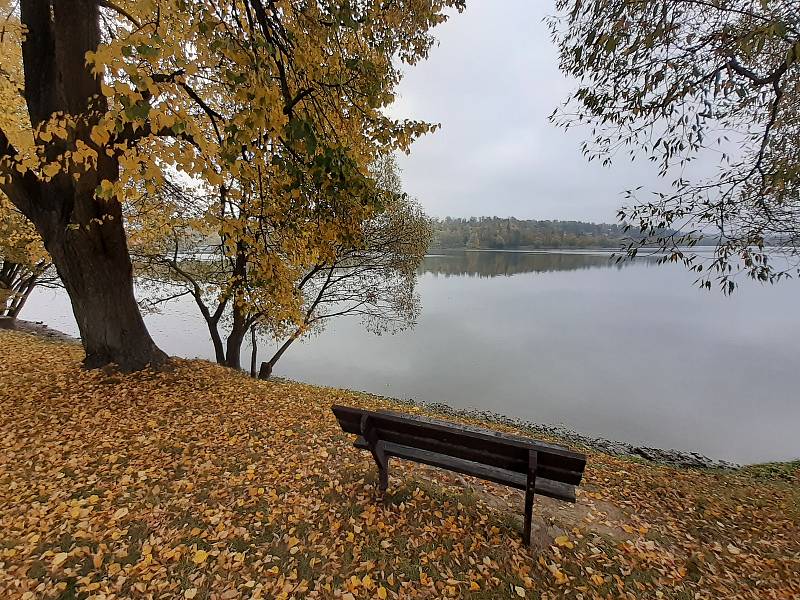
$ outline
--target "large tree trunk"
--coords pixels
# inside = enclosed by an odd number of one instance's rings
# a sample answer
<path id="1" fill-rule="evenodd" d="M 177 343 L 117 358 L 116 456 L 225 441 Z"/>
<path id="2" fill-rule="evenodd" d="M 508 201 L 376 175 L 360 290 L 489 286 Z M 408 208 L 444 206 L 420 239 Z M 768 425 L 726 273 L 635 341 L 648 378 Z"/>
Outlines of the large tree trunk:
<path id="1" fill-rule="evenodd" d="M 117 199 L 104 200 L 95 197 L 95 190 L 104 179 L 115 183 L 119 178 L 119 162 L 91 140 L 90 131 L 105 108 L 99 80 L 86 64 L 86 53 L 97 49 L 100 41 L 98 1 L 94 0 L 21 0 L 21 17 L 28 30 L 23 49 L 26 100 L 31 123 L 35 129 L 58 112 L 79 118 L 70 132 L 70 142 L 55 137 L 46 146 L 47 160 L 54 160 L 79 140 L 98 152 L 97 166 L 86 171 L 61 173 L 49 179 L 40 179 L 30 171 L 13 177 L 2 188 L 13 202 L 36 226 L 70 297 L 86 354 L 85 365 L 90 368 L 114 363 L 124 370 L 135 370 L 165 362 L 166 356 L 153 342 L 145 326 L 133 293 L 132 267 L 128 252 L 120 205 Z M 4 134 L 0 131 L 0 153 L 15 158 L 17 153 Z"/>
<path id="2" fill-rule="evenodd" d="M 88 369 L 114 363 L 124 370 L 137 370 L 162 363 L 167 357 L 153 342 L 146 328 L 134 296 L 131 264 L 122 227 L 110 227 L 106 232 L 102 226 L 87 231 L 73 230 L 66 233 L 63 240 L 56 236 L 46 246 L 69 295 L 86 354 L 84 364 Z"/>

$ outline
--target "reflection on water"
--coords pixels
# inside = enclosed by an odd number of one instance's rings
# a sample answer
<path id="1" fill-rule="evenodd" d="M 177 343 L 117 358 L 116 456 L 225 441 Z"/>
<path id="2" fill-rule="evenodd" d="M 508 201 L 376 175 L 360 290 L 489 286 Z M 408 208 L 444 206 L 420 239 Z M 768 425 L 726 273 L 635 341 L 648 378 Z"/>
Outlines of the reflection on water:
<path id="1" fill-rule="evenodd" d="M 424 308 L 416 329 L 396 335 L 372 336 L 354 319 L 337 320 L 324 333 L 292 348 L 277 365 L 275 375 L 321 384 L 463 407 L 476 407 L 544 423 L 561 423 L 584 433 L 646 445 L 698 451 L 720 459 L 751 462 L 800 457 L 800 409 L 796 381 L 800 315 L 797 311 L 798 282 L 790 281 L 775 287 L 746 284 L 730 298 L 693 288 L 694 275 L 675 265 L 653 267 L 653 258 L 615 266 L 606 253 L 460 252 L 427 257 L 418 284 Z M 160 346 L 172 355 L 213 359 L 212 347 L 203 322 L 191 300 L 184 297 L 168 305 L 162 313 L 146 316 L 149 329 Z M 30 301 L 23 316 L 75 334 L 76 330 L 65 295 L 41 289 Z"/>
<path id="2" fill-rule="evenodd" d="M 544 273 L 558 271 L 568 271 L 601 268 L 624 268 L 632 263 L 628 261 L 618 262 L 611 252 L 590 252 L 586 253 L 572 252 L 473 251 L 451 250 L 427 256 L 420 268 L 420 273 L 429 273 L 446 276 L 463 276 L 487 278 L 502 276 L 509 276 L 526 273 Z M 656 264 L 656 258 L 642 256 L 635 261 L 639 264 Z"/>

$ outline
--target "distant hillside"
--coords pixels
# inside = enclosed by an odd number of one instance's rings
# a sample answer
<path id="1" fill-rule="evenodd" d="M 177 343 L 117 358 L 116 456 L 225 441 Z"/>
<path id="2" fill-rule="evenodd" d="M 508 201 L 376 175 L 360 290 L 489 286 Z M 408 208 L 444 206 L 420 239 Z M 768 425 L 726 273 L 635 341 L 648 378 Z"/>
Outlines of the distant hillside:
<path id="1" fill-rule="evenodd" d="M 449 217 L 434 220 L 434 234 L 433 248 L 504 249 L 529 248 L 587 248 L 592 247 L 619 248 L 625 235 L 620 225 L 612 224 L 599 224 L 575 221 L 520 220 L 513 218 L 483 217 L 474 217 L 467 219 Z"/>

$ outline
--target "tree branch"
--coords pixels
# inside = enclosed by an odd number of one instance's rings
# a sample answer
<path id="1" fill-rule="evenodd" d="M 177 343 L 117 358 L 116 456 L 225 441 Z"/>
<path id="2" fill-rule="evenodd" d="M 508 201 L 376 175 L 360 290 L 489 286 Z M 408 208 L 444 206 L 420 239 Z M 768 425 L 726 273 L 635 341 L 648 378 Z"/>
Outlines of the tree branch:
<path id="1" fill-rule="evenodd" d="M 141 23 L 127 11 L 121 7 L 114 3 L 109 0 L 98 0 L 98 6 L 112 10 L 130 21 L 134 25 L 140 30 L 142 26 Z"/>
<path id="2" fill-rule="evenodd" d="M 762 86 L 770 84 L 774 84 L 779 81 L 781 76 L 785 73 L 788 67 L 785 61 L 772 73 L 766 76 L 760 76 L 754 72 L 740 64 L 735 57 L 731 57 L 728 61 L 728 66 L 736 73 L 747 78 L 756 86 Z"/>

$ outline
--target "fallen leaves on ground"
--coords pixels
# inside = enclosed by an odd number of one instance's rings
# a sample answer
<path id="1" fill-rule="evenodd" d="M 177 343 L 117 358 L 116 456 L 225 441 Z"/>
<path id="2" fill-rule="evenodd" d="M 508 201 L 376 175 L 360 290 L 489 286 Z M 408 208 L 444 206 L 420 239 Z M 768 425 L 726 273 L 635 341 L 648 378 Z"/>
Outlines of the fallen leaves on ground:
<path id="1" fill-rule="evenodd" d="M 76 345 L 44 341 L 24 333 L 0 332 L 0 598 L 175 598 L 221 600 L 240 598 L 601 598 L 795 598 L 800 596 L 800 544 L 797 465 L 747 469 L 737 472 L 679 470 L 592 453 L 576 506 L 537 500 L 535 520 L 553 534 L 534 550 L 523 547 L 519 535 L 521 498 L 517 492 L 418 465 L 392 462 L 389 496 L 383 502 L 376 500 L 376 473 L 368 455 L 353 449 L 330 412 L 332 402 L 386 408 L 390 402 L 372 396 L 284 381 L 262 382 L 203 361 L 174 360 L 169 370 L 125 375 L 80 369 L 81 349 Z"/>

